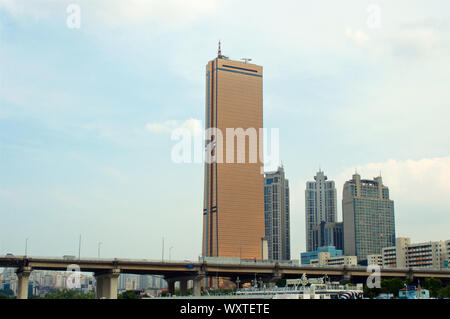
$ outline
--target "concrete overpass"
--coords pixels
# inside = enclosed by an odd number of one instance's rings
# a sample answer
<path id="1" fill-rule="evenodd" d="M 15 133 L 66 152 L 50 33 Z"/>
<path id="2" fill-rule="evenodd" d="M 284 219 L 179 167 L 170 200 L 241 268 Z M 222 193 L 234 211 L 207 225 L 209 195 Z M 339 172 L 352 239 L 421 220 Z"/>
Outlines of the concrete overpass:
<path id="1" fill-rule="evenodd" d="M 25 300 L 28 296 L 28 283 L 30 274 L 34 270 L 66 271 L 70 265 L 77 265 L 82 272 L 93 272 L 96 279 L 96 297 L 101 298 L 116 299 L 117 295 L 118 276 L 122 273 L 128 274 L 153 275 L 163 275 L 167 281 L 169 293 L 174 293 L 175 282 L 180 281 L 180 295 L 187 295 L 188 280 L 193 280 L 194 295 L 200 295 L 202 280 L 206 277 L 227 277 L 234 281 L 239 279 L 242 283 L 256 278 L 265 282 L 274 282 L 282 278 L 291 279 L 300 278 L 304 273 L 309 277 L 319 277 L 327 275 L 330 279 L 363 282 L 373 273 L 367 271 L 366 267 L 348 267 L 334 266 L 322 267 L 258 261 L 225 262 L 221 261 L 201 261 L 197 262 L 185 261 L 175 261 L 120 259 L 95 259 L 89 258 L 73 259 L 49 257 L 3 256 L 0 260 L 0 267 L 16 268 L 18 279 L 18 298 Z M 381 268 L 381 278 L 405 278 L 410 275 L 415 279 L 438 278 L 445 282 L 450 282 L 450 269 L 446 270 L 419 268 L 406 269 L 388 268 Z"/>

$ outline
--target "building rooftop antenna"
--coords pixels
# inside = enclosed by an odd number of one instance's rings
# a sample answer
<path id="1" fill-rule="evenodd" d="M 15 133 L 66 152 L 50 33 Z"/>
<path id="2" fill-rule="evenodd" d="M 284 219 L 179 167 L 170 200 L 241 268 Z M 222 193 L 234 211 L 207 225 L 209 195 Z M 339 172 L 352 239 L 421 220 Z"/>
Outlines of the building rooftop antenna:
<path id="1" fill-rule="evenodd" d="M 222 55 L 221 45 L 221 41 L 219 41 L 218 46 L 218 58 L 224 59 L 228 59 L 226 60 L 230 59 L 226 56 Z"/>

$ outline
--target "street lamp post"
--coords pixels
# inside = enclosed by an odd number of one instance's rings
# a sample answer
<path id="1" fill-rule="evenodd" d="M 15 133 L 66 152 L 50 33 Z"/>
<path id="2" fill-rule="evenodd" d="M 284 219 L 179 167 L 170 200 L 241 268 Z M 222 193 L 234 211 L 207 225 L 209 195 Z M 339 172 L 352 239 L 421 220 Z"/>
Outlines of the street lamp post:
<path id="1" fill-rule="evenodd" d="M 79 247 L 78 254 L 78 258 L 80 261 L 81 255 L 81 233 L 79 236 L 79 245 L 78 249 Z"/>
<path id="2" fill-rule="evenodd" d="M 162 237 L 162 262 L 164 262 L 164 237 Z"/>

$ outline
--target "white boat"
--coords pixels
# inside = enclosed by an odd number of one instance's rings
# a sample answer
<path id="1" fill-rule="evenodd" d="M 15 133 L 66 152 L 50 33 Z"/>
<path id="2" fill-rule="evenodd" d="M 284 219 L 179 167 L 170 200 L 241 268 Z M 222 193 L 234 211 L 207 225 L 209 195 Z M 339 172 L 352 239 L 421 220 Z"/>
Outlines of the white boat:
<path id="1" fill-rule="evenodd" d="M 360 283 L 356 286 L 350 285 L 342 285 L 337 282 L 325 282 L 326 277 L 322 278 L 307 279 L 305 273 L 301 279 L 286 280 L 286 287 L 276 287 L 272 288 L 256 287 L 252 287 L 240 289 L 236 292 L 236 295 L 242 297 L 272 299 L 351 299 L 362 298 L 363 292 L 363 288 Z"/>

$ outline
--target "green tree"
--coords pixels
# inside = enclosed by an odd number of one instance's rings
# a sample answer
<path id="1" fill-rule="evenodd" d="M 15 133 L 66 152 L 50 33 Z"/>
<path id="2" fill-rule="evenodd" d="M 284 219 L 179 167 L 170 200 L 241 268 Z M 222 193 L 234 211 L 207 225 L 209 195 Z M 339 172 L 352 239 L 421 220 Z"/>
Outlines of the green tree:
<path id="1" fill-rule="evenodd" d="M 450 285 L 448 285 L 448 286 L 440 288 L 438 293 L 438 297 L 441 298 L 450 298 Z"/>
<path id="2" fill-rule="evenodd" d="M 56 290 L 51 292 L 41 299 L 95 299 L 95 297 L 94 293 L 82 293 L 81 291 L 74 289 L 66 289 L 62 290 Z"/>
<path id="3" fill-rule="evenodd" d="M 390 279 L 382 279 L 381 282 L 381 290 L 383 293 L 392 294 L 395 296 L 393 297 L 398 297 L 399 291 L 400 289 L 404 288 L 405 283 L 399 278 L 394 278 Z"/>
<path id="4" fill-rule="evenodd" d="M 381 293 L 381 289 L 379 288 L 369 288 L 368 286 L 364 286 L 363 292 L 364 296 L 372 299 L 379 295 Z"/>
<path id="5" fill-rule="evenodd" d="M 118 299 L 138 299 L 138 298 L 137 294 L 133 291 L 126 291 L 118 295 Z"/>
<path id="6" fill-rule="evenodd" d="M 413 285 L 411 284 L 415 281 L 414 280 L 412 276 L 408 276 L 405 280 L 405 284 L 408 286 Z"/>
<path id="7" fill-rule="evenodd" d="M 2 289 L 4 290 L 0 290 L 0 299 L 13 299 L 15 298 L 14 293 L 11 289 Z"/>
<path id="8" fill-rule="evenodd" d="M 442 282 L 440 279 L 432 278 L 427 278 L 425 279 L 424 288 L 429 290 L 430 292 L 430 296 L 433 297 L 438 297 L 440 289 L 442 288 Z"/>

